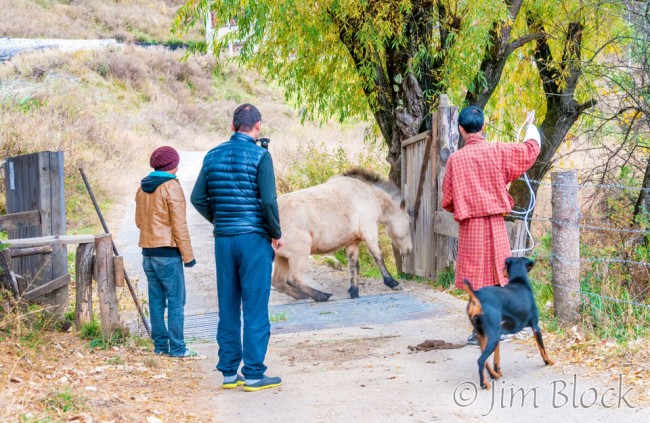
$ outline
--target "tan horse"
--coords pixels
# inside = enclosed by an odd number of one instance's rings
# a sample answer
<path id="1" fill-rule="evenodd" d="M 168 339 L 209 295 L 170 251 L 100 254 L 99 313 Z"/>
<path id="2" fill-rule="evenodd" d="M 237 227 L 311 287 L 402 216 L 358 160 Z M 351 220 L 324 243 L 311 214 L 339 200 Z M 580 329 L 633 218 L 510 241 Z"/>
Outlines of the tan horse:
<path id="1" fill-rule="evenodd" d="M 378 242 L 378 224 L 385 224 L 394 246 L 405 256 L 413 249 L 410 228 L 410 218 L 398 189 L 375 174 L 361 169 L 355 169 L 332 178 L 323 184 L 283 195 L 278 198 L 283 239 L 286 245 L 276 253 L 272 283 L 277 290 L 297 299 L 311 298 L 317 301 L 326 301 L 332 294 L 322 292 L 304 284 L 301 275 L 308 262 L 309 255 L 330 253 L 344 247 L 346 251 L 351 275 L 349 293 L 351 298 L 359 298 L 358 278 L 359 274 L 359 245 L 363 240 L 381 272 L 384 283 L 393 290 L 401 290 L 402 286 L 388 273 Z"/>

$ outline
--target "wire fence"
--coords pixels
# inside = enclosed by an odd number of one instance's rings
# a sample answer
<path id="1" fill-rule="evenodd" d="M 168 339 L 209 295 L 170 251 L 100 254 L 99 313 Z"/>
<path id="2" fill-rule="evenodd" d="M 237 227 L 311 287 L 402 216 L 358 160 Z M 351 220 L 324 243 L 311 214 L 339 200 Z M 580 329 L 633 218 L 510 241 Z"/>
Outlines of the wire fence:
<path id="1" fill-rule="evenodd" d="M 541 250 L 538 243 L 531 254 L 538 260 L 546 260 L 550 263 L 557 260 L 567 263 L 575 263 L 586 264 L 590 266 L 601 264 L 609 266 L 614 265 L 637 266 L 642 267 L 650 272 L 650 262 L 619 257 L 582 257 L 575 259 L 561 256 L 552 252 L 547 253 Z M 602 233 L 611 237 L 615 234 L 640 237 L 650 236 L 650 230 L 643 228 L 626 227 L 604 224 L 593 224 L 595 219 L 582 217 L 577 225 L 581 235 L 585 233 Z M 632 299 L 615 297 L 585 290 L 583 284 L 578 290 L 551 282 L 541 282 L 545 285 L 571 292 L 577 292 L 591 302 L 598 299 L 636 307 L 646 310 L 650 310 L 650 305 L 645 298 L 639 301 Z M 608 184 L 580 183 L 578 189 L 592 189 L 596 190 L 611 189 L 634 191 L 638 192 L 642 191 L 649 192 L 650 188 L 635 187 L 617 184 Z M 525 217 L 515 214 L 508 214 L 508 218 L 514 220 L 528 220 L 532 226 L 536 222 L 554 225 L 571 225 L 575 227 L 575 223 L 571 223 L 548 217 Z M 535 180 L 528 180 L 532 184 L 542 186 L 561 187 L 561 184 Z M 646 286 L 646 290 L 650 290 L 650 286 Z"/>

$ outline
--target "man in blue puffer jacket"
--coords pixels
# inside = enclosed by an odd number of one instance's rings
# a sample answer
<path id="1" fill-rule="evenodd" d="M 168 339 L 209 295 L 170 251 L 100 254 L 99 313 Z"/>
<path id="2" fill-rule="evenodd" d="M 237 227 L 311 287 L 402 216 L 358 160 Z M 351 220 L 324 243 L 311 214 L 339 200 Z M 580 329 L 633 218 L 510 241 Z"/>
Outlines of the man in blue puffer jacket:
<path id="1" fill-rule="evenodd" d="M 217 340 L 219 347 L 219 361 L 216 368 L 224 375 L 223 387 L 227 389 L 244 385 L 244 391 L 254 391 L 279 386 L 281 382 L 280 378 L 264 376 L 266 369 L 264 362 L 270 335 L 268 310 L 274 249 L 280 249 L 283 244 L 279 219 L 273 162 L 268 151 L 255 143 L 261 129 L 261 115 L 257 108 L 250 104 L 243 104 L 234 111 L 231 138 L 208 152 L 191 195 L 191 202 L 198 212 L 214 225 L 215 247 L 219 317 Z M 244 320 L 243 343 L 241 333 L 241 313 L 242 307 Z M 243 377 L 237 373 L 242 359 L 244 363 L 242 369 Z"/>

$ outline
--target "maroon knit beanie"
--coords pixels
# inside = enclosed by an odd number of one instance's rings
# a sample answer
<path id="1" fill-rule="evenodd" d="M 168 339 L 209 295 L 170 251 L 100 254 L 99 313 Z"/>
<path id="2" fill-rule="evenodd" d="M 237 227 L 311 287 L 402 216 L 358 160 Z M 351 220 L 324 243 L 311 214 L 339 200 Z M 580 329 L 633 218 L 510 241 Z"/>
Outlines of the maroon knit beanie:
<path id="1" fill-rule="evenodd" d="M 158 171 L 165 171 L 173 169 L 177 167 L 179 163 L 180 159 L 179 155 L 175 149 L 169 146 L 163 146 L 158 148 L 151 154 L 150 161 L 150 166 Z"/>

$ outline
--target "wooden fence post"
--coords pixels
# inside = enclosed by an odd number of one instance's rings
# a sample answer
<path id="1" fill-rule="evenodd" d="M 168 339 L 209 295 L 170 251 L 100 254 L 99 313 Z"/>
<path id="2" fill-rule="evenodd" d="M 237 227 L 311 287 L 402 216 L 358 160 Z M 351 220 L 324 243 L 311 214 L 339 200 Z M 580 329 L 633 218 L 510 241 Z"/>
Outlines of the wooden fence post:
<path id="1" fill-rule="evenodd" d="M 94 244 L 90 243 L 83 243 L 78 245 L 76 253 L 76 296 L 75 319 L 77 330 L 80 330 L 83 324 L 92 321 L 92 290 L 93 262 Z"/>
<path id="2" fill-rule="evenodd" d="M 118 301 L 115 283 L 114 275 L 113 254 L 111 238 L 110 234 L 96 235 L 95 242 L 95 259 L 94 268 L 95 280 L 97 281 L 101 323 L 102 333 L 105 338 L 109 338 L 115 328 L 119 326 Z"/>
<path id="3" fill-rule="evenodd" d="M 554 312 L 561 322 L 568 325 L 575 323 L 579 316 L 578 310 L 580 298 L 580 264 L 579 245 L 580 241 L 579 230 L 579 219 L 580 215 L 578 199 L 577 171 L 552 172 L 552 278 L 554 297 Z"/>
<path id="4" fill-rule="evenodd" d="M 439 105 L 437 116 L 438 121 L 437 128 L 438 135 L 437 149 L 433 166 L 435 166 L 434 174 L 436 179 L 436 192 L 433 193 L 436 197 L 435 210 L 442 210 L 442 186 L 445 174 L 446 166 L 449 156 L 460 148 L 458 126 L 458 107 L 450 104 L 446 95 L 441 95 Z M 451 237 L 437 232 L 434 236 L 434 243 L 435 265 L 433 274 L 434 278 L 447 267 L 455 262 L 457 251 L 457 238 Z M 434 223 L 434 232 L 437 226 Z"/>

